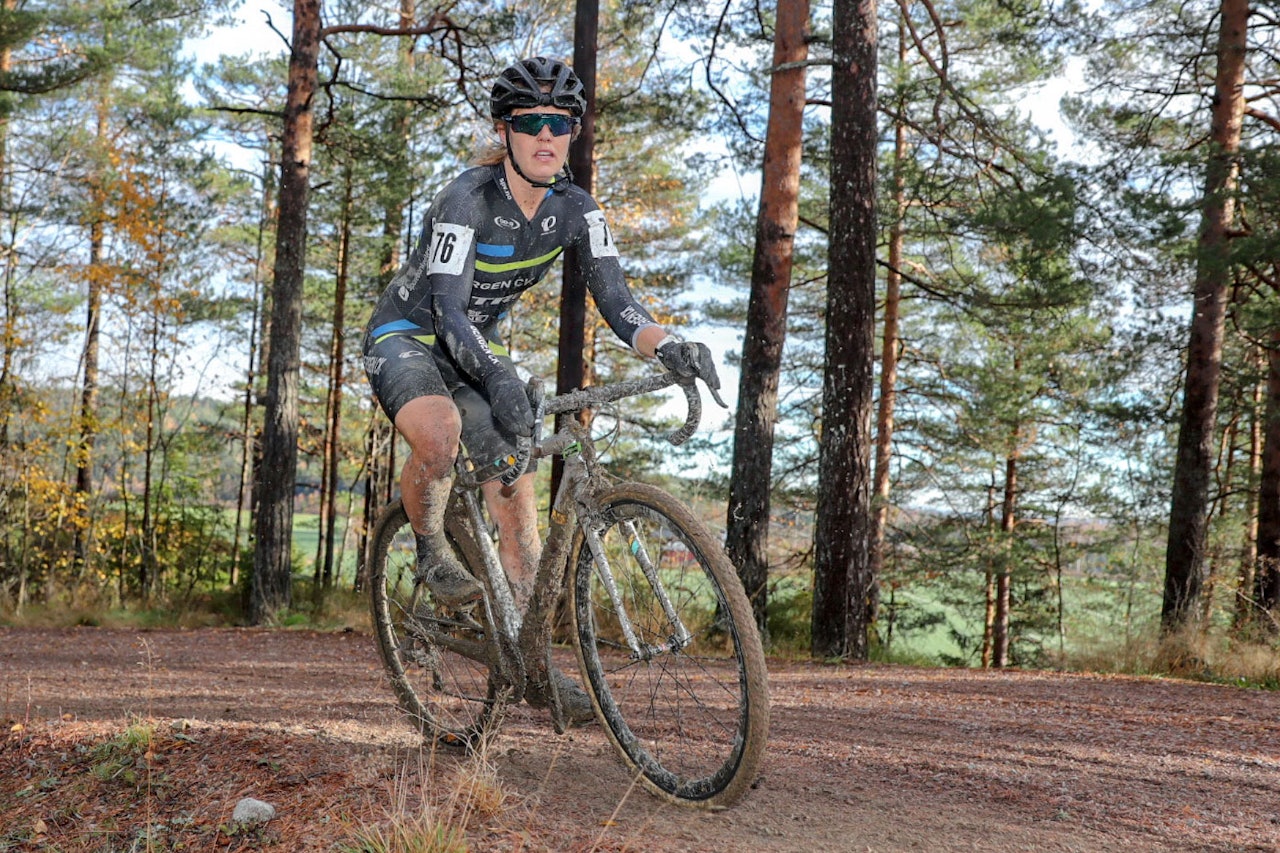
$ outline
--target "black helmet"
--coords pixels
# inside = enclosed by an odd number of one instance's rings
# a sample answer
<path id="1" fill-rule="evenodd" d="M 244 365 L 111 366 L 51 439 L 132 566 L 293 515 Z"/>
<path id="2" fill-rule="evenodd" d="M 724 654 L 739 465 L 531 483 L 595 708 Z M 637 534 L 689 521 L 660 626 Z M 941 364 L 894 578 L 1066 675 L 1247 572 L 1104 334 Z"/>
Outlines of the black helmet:
<path id="1" fill-rule="evenodd" d="M 575 72 L 562 61 L 542 57 L 536 57 L 515 62 L 500 74 L 491 91 L 491 115 L 496 121 L 509 116 L 514 109 L 548 106 L 569 110 L 572 116 L 582 118 L 586 105 L 584 87 Z"/>

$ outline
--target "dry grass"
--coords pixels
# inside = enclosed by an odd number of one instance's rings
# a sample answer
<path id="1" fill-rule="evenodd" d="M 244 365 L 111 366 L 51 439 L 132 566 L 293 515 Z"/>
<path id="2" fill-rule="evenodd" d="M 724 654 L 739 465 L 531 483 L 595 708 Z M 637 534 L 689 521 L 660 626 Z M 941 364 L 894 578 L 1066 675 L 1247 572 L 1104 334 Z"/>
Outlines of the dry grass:
<path id="1" fill-rule="evenodd" d="M 126 607 L 101 590 L 87 587 L 78 590 L 58 589 L 45 601 L 30 602 L 18 610 L 11 601 L 0 596 L 0 625 L 25 628 L 96 627 L 115 629 L 141 629 L 226 627 L 245 623 L 242 595 L 237 589 L 222 589 L 187 595 L 163 595 L 148 603 L 132 602 Z M 367 594 L 354 592 L 346 585 L 327 590 L 319 597 L 315 596 L 310 582 L 297 582 L 292 593 L 293 608 L 281 614 L 276 627 L 307 627 L 319 630 L 349 630 L 370 631 L 372 627 Z"/>
<path id="2" fill-rule="evenodd" d="M 1231 677 L 1250 684 L 1263 685 L 1280 689 L 1280 653 L 1274 644 L 1266 644 L 1254 642 L 1246 642 L 1234 645 L 1223 654 L 1220 666 L 1223 672 L 1231 673 Z"/>
<path id="3" fill-rule="evenodd" d="M 469 831 L 502 816 L 509 797 L 488 754 L 487 746 L 483 746 L 444 772 L 438 763 L 438 752 L 424 748 L 402 760 L 391 784 L 390 806 L 385 820 L 365 824 L 357 831 L 354 846 L 343 848 L 354 853 L 464 853 L 471 849 L 468 839 Z M 437 788 L 440 781 L 448 781 L 442 790 Z"/>
<path id="4" fill-rule="evenodd" d="M 1153 675 L 1195 680 L 1226 682 L 1275 689 L 1280 687 L 1280 642 L 1270 637 L 1239 637 L 1224 631 L 1186 630 L 1163 636 L 1155 629 L 1112 644 L 1099 643 L 1086 650 L 1073 652 L 1057 664 L 1067 671 L 1140 675 Z"/>

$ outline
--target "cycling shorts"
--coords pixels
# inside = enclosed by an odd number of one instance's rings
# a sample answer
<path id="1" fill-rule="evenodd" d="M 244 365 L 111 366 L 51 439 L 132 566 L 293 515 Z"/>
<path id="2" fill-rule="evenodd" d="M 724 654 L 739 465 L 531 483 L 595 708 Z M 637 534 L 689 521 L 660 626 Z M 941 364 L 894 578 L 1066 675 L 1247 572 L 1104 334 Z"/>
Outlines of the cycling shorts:
<path id="1" fill-rule="evenodd" d="M 387 335 L 375 341 L 366 338 L 364 350 L 365 371 L 380 406 L 394 424 L 398 412 L 411 400 L 425 396 L 447 396 L 452 398 L 459 411 L 462 427 L 462 443 L 474 465 L 477 481 L 484 482 L 499 477 L 515 464 L 516 440 L 499 426 L 493 418 L 490 405 L 481 387 L 458 372 L 451 359 L 433 339 L 429 342 L 405 335 Z M 514 371 L 510 357 L 498 354 L 508 369 Z"/>

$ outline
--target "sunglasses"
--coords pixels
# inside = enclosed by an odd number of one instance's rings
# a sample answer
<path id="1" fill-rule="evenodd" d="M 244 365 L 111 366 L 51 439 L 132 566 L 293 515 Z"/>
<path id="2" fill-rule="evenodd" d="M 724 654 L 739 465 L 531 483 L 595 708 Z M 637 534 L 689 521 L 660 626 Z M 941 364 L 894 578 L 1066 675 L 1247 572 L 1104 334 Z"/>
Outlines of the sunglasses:
<path id="1" fill-rule="evenodd" d="M 506 117 L 506 121 L 515 132 L 534 136 L 538 135 L 543 127 L 549 128 L 553 136 L 558 137 L 569 134 L 577 121 L 574 117 L 558 114 L 528 113 Z"/>

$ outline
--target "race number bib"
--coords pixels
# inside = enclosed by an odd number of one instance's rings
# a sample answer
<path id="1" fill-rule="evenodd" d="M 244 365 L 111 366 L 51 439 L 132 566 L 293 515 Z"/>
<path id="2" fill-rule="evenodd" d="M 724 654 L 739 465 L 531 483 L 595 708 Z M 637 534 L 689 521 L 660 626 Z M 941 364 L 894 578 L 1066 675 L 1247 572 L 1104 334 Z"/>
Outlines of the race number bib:
<path id="1" fill-rule="evenodd" d="M 463 225 L 440 222 L 434 224 L 430 253 L 427 266 L 428 274 L 462 275 L 474 237 L 474 229 Z"/>
<path id="2" fill-rule="evenodd" d="M 588 226 L 591 253 L 594 258 L 615 257 L 619 254 L 605 220 L 603 211 L 595 210 L 584 214 L 584 218 Z"/>

